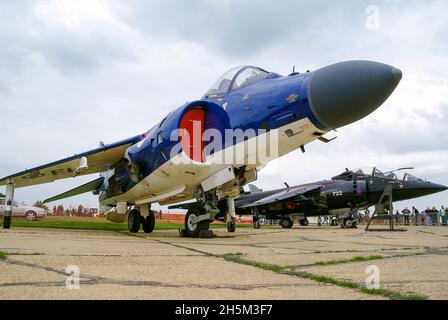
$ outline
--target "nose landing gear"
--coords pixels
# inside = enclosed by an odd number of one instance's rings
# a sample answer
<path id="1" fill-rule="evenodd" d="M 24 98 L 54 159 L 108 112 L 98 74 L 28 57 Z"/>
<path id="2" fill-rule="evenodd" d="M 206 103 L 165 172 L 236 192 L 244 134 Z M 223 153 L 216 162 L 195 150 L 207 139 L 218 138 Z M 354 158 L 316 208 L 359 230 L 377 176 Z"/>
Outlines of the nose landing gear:
<path id="1" fill-rule="evenodd" d="M 206 215 L 205 210 L 202 206 L 196 205 L 198 206 L 192 206 L 188 211 L 185 218 L 185 228 L 184 232 L 187 237 L 198 237 L 202 231 L 209 229 L 210 221 L 206 220 L 197 221 L 202 218 Z"/>

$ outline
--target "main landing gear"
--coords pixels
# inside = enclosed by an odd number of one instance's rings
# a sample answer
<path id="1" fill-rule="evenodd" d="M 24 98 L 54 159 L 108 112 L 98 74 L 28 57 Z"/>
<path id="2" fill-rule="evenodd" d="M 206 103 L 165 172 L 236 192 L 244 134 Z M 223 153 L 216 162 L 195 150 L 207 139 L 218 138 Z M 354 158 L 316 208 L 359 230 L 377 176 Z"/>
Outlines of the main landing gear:
<path id="1" fill-rule="evenodd" d="M 153 211 L 149 209 L 149 204 L 144 207 L 139 207 L 141 208 L 136 207 L 132 209 L 128 212 L 128 228 L 131 233 L 137 233 L 140 229 L 140 225 L 145 233 L 150 233 L 154 231 L 155 225 L 155 215 Z"/>
<path id="2" fill-rule="evenodd" d="M 227 232 L 235 232 L 236 228 L 236 218 L 234 202 L 234 198 L 230 197 L 227 198 L 227 203 L 218 201 L 218 198 L 215 191 L 210 191 L 208 192 L 202 192 L 201 196 L 194 205 L 190 206 L 185 217 L 185 227 L 181 234 L 188 237 L 213 237 L 212 231 L 209 231 L 210 224 L 218 214 L 225 212 L 226 216 L 224 220 L 227 222 Z M 220 208 L 217 207 L 219 203 Z"/>
<path id="3" fill-rule="evenodd" d="M 282 218 L 279 223 L 282 228 L 292 228 L 292 227 L 294 223 L 292 219 L 290 219 L 292 218 L 288 216 L 286 217 L 282 217 Z"/>
<path id="4" fill-rule="evenodd" d="M 346 216 L 342 217 L 341 228 L 357 228 L 358 219 L 358 215 L 357 212 L 352 209 L 350 209 Z"/>

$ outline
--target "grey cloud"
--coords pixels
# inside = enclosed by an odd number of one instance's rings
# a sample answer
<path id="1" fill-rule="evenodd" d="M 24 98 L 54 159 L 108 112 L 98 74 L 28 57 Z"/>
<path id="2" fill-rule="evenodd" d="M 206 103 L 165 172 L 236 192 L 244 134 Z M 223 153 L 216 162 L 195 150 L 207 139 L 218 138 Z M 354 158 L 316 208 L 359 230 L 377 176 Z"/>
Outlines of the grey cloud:
<path id="1" fill-rule="evenodd" d="M 39 17 L 35 9 L 38 2 L 32 1 L 10 1 L 1 4 L 0 13 L 0 42 L 2 47 L 0 51 L 0 72 L 15 73 L 30 69 L 43 62 L 64 74 L 69 74 L 76 72 L 92 71 L 101 66 L 105 66 L 112 61 L 128 62 L 136 60 L 136 50 L 129 41 L 126 32 L 109 23 L 90 22 L 82 24 L 79 30 L 71 30 L 61 25 L 46 25 Z"/>
<path id="2" fill-rule="evenodd" d="M 442 104 L 438 106 L 438 112 L 430 112 L 422 110 L 406 113 L 400 111 L 399 115 L 393 114 L 396 119 L 392 124 L 382 124 L 375 122 L 363 122 L 362 126 L 356 128 L 354 134 L 368 141 L 370 146 L 380 149 L 385 153 L 392 154 L 404 154 L 420 152 L 448 151 L 448 137 L 446 127 L 448 120 L 448 104 Z"/>
<path id="3" fill-rule="evenodd" d="M 349 1 L 334 3 L 326 1 L 251 1 L 221 1 L 217 2 L 201 0 L 195 1 L 173 1 L 149 2 L 141 0 L 128 1 L 129 9 L 126 14 L 122 14 L 121 6 L 115 7 L 116 13 L 121 16 L 130 25 L 154 37 L 180 39 L 199 43 L 214 49 L 216 53 L 229 56 L 255 55 L 265 48 L 274 45 L 282 40 L 290 38 L 292 43 L 302 41 L 300 45 L 306 51 L 310 43 L 320 41 L 315 35 L 326 29 L 333 31 L 335 38 L 331 39 L 326 38 L 325 41 L 338 42 L 342 35 L 336 33 L 342 24 L 346 25 L 357 21 L 362 27 L 365 16 L 366 1 Z"/>

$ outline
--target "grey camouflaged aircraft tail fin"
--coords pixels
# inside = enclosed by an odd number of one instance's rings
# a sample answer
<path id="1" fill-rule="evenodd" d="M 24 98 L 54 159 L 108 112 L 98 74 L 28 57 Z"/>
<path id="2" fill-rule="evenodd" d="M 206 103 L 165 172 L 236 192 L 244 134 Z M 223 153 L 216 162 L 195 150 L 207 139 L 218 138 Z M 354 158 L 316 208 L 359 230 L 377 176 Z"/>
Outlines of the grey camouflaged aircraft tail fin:
<path id="1" fill-rule="evenodd" d="M 252 184 L 250 184 L 248 185 L 251 192 L 252 193 L 259 193 L 263 191 L 264 190 L 260 189 L 256 186 Z"/>

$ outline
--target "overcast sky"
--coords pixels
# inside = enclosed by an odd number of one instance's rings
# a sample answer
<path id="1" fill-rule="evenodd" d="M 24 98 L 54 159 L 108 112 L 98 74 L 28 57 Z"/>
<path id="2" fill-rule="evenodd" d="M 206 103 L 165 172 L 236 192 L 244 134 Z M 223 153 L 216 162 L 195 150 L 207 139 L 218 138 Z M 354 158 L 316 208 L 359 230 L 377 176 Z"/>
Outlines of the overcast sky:
<path id="1" fill-rule="evenodd" d="M 344 60 L 365 59 L 387 63 L 402 69 L 404 76 L 397 89 L 381 108 L 363 120 L 328 135 L 338 135 L 337 139 L 327 145 L 317 141 L 308 145 L 306 154 L 296 151 L 277 160 L 261 171 L 256 184 L 264 189 L 280 187 L 282 183 L 297 184 L 330 178 L 347 168 L 378 166 L 390 168 L 413 166 L 415 175 L 448 185 L 448 1 L 230 1 L 142 1 L 57 0 L 53 1 L 1 1 L 0 10 L 0 177 L 97 147 L 99 142 L 111 143 L 146 131 L 170 111 L 187 101 L 197 100 L 221 74 L 235 65 L 252 64 L 285 75 L 291 72 L 293 64 L 300 71 L 311 70 Z M 17 190 L 15 199 L 29 203 L 55 195 L 95 178 L 81 177 Z M 416 204 L 420 209 L 430 205 L 448 205 L 448 191 L 440 194 L 396 205 L 400 209 L 406 205 Z M 89 194 L 62 201 L 64 205 L 77 205 L 81 202 L 89 206 L 97 206 L 97 198 Z"/>

